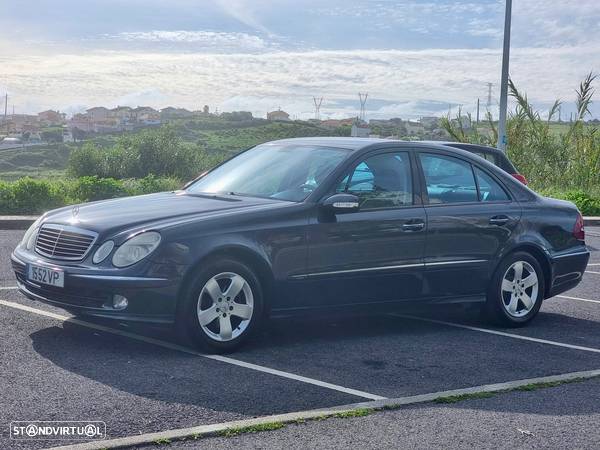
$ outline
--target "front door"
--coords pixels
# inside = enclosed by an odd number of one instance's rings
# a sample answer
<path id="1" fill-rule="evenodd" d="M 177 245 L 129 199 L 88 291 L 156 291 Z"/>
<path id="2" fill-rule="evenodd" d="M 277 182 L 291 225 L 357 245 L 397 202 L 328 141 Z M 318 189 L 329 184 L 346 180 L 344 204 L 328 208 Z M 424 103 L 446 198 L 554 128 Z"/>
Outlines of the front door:
<path id="1" fill-rule="evenodd" d="M 368 155 L 355 163 L 331 193 L 347 192 L 359 197 L 359 211 L 328 216 L 317 214 L 311 220 L 308 227 L 308 271 L 305 282 L 308 290 L 304 298 L 307 306 L 335 305 L 394 301 L 420 298 L 422 287 L 423 255 L 425 242 L 426 218 L 423 206 L 415 202 L 411 154 L 407 152 L 386 150 Z"/>

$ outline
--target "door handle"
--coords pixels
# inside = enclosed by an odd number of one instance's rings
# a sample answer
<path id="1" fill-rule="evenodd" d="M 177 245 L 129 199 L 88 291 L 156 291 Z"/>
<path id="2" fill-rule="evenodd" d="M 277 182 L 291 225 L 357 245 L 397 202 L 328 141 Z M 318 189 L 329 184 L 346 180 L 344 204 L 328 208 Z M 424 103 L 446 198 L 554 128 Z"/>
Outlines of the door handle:
<path id="1" fill-rule="evenodd" d="M 497 225 L 501 226 L 506 224 L 510 219 L 508 216 L 503 215 L 499 215 L 493 217 L 489 219 L 489 223 L 493 225 Z"/>
<path id="2" fill-rule="evenodd" d="M 425 223 L 423 222 L 409 222 L 402 225 L 403 232 L 404 231 L 419 231 L 423 229 L 424 229 Z"/>

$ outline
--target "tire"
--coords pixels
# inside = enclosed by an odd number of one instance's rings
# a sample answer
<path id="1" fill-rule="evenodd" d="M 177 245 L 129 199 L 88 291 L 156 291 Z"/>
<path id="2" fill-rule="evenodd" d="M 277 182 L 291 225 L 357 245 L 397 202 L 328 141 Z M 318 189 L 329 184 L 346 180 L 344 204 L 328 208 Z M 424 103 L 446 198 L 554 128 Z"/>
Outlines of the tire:
<path id="1" fill-rule="evenodd" d="M 227 258 L 221 258 L 207 262 L 192 281 L 178 308 L 176 324 L 178 334 L 194 344 L 202 350 L 214 353 L 226 353 L 234 351 L 250 338 L 259 327 L 263 317 L 264 303 L 262 286 L 254 271 L 244 263 Z M 234 295 L 227 295 L 230 289 L 234 289 Z"/>
<path id="2" fill-rule="evenodd" d="M 500 326 L 515 327 L 524 326 L 536 316 L 541 306 L 544 296 L 544 289 L 545 283 L 543 270 L 537 259 L 527 252 L 519 251 L 509 255 L 501 261 L 494 274 L 488 290 L 484 313 L 487 319 Z"/>

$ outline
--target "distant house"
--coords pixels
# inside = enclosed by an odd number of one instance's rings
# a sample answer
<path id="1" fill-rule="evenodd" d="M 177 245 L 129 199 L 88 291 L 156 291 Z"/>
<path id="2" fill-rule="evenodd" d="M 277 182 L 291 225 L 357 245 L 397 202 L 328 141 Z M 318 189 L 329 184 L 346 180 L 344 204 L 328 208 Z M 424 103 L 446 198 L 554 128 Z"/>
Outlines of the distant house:
<path id="1" fill-rule="evenodd" d="M 102 107 L 94 107 L 89 109 L 88 110 L 87 108 L 86 113 L 89 118 L 90 122 L 97 122 L 105 120 L 109 118 L 110 111 L 108 108 Z"/>
<path id="2" fill-rule="evenodd" d="M 66 115 L 57 111 L 51 110 L 47 110 L 37 114 L 39 122 L 46 126 L 59 126 L 64 124 Z"/>
<path id="3" fill-rule="evenodd" d="M 267 118 L 268 120 L 277 121 L 289 121 L 289 114 L 280 109 L 275 111 L 269 112 L 267 114 Z"/>
<path id="4" fill-rule="evenodd" d="M 371 130 L 367 125 L 363 123 L 356 122 L 352 125 L 351 132 L 351 137 L 357 137 L 366 138 L 370 136 Z"/>
<path id="5" fill-rule="evenodd" d="M 109 117 L 116 119 L 120 122 L 123 123 L 131 121 L 133 115 L 133 110 L 131 107 L 123 106 L 118 106 L 109 111 Z"/>
<path id="6" fill-rule="evenodd" d="M 193 112 L 183 108 L 166 107 L 160 110 L 161 119 L 165 120 L 190 117 L 193 116 Z"/>
<path id="7" fill-rule="evenodd" d="M 87 114 L 76 114 L 68 121 L 67 125 L 72 134 L 73 130 L 77 129 L 81 131 L 86 132 L 94 131 L 92 122 L 91 121 L 91 117 Z"/>
<path id="8" fill-rule="evenodd" d="M 137 124 L 148 125 L 156 125 L 161 123 L 161 116 L 160 112 L 150 107 L 141 107 L 139 106 L 132 110 L 133 114 L 132 118 Z"/>
<path id="9" fill-rule="evenodd" d="M 6 128 L 10 133 L 37 132 L 39 129 L 40 124 L 37 115 L 18 114 L 15 114 L 8 116 L 6 122 L 2 122 L 2 128 Z"/>

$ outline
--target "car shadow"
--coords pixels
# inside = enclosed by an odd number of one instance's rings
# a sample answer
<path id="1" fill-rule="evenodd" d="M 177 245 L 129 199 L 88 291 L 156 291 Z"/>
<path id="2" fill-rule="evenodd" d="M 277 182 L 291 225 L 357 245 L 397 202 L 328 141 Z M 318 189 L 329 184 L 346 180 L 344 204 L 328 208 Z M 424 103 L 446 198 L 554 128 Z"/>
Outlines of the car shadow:
<path id="1" fill-rule="evenodd" d="M 247 415 L 261 415 L 348 403 L 361 400 L 352 396 L 335 397 L 337 393 L 306 385 L 302 385 L 258 372 L 250 373 L 244 369 L 85 327 L 66 321 L 60 326 L 42 329 L 30 335 L 34 350 L 41 356 L 67 371 L 127 393 L 172 404 L 190 404 L 212 409 Z M 297 359 L 303 359 L 290 371 L 310 377 L 311 360 L 317 365 L 320 348 L 328 358 L 333 350 L 341 360 L 359 346 L 374 344 L 378 354 L 361 356 L 361 366 L 339 368 L 344 371 L 353 370 L 357 377 L 381 373 L 383 378 L 412 370 L 414 378 L 406 379 L 406 383 L 429 383 L 428 373 L 436 373 L 437 377 L 460 377 L 462 372 L 487 370 L 475 354 L 471 357 L 472 367 L 464 367 L 464 362 L 442 363 L 444 339 L 455 330 L 442 328 L 438 325 L 386 315 L 281 319 L 269 321 L 264 331 L 231 357 L 275 368 L 268 357 L 276 354 L 276 362 Z M 410 342 L 414 353 L 399 357 L 402 362 L 420 353 L 418 342 L 438 341 L 438 352 L 412 358 L 412 367 L 388 364 L 383 355 L 394 355 L 399 343 Z M 598 332 L 598 322 L 541 312 L 537 319 L 545 328 L 554 327 L 557 322 L 585 330 L 594 327 Z M 462 317 L 466 323 L 483 325 L 475 313 L 444 306 L 434 316 L 439 319 L 444 308 L 447 312 L 446 317 Z M 173 335 L 167 331 L 137 326 L 129 327 L 129 331 L 175 342 Z M 430 392 L 456 388 L 438 384 L 421 387 L 421 391 Z M 506 404 L 502 407 L 512 411 L 522 411 L 523 405 Z M 464 340 L 465 352 L 472 352 L 473 343 Z M 329 374 L 327 381 L 336 382 L 336 375 Z M 551 411 L 534 411 L 541 414 L 555 414 Z M 573 411 L 572 414 L 586 414 L 590 411 Z M 449 369 L 458 373 L 440 373 Z M 259 359 L 266 354 L 264 362 Z M 523 378 L 516 375 L 512 379 Z"/>

